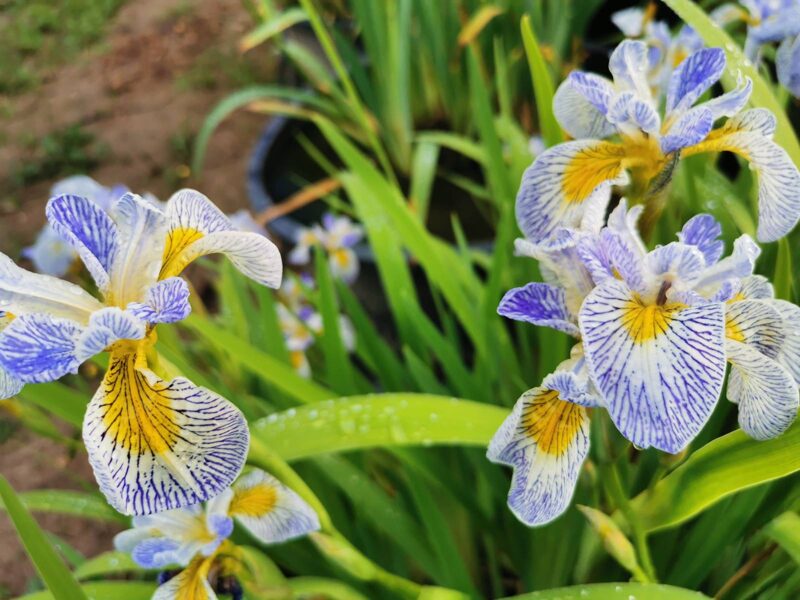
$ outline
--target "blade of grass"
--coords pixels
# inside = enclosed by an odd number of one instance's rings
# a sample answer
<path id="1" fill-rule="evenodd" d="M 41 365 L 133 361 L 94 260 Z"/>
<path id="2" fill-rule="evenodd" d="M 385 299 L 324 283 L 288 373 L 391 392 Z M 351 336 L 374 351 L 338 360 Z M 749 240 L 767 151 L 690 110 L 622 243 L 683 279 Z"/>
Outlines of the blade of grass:
<path id="1" fill-rule="evenodd" d="M 560 127 L 554 115 L 553 108 L 554 86 L 551 76 L 530 22 L 530 18 L 526 14 L 521 21 L 521 29 L 524 46 L 528 61 L 536 101 L 536 105 L 542 136 L 547 148 L 565 141 Z"/>
<path id="2" fill-rule="evenodd" d="M 7 512 L 30 558 L 44 582 L 58 600 L 87 600 L 87 596 L 80 587 L 39 526 L 24 506 L 6 479 L 0 474 L 0 496 L 5 506 Z"/>

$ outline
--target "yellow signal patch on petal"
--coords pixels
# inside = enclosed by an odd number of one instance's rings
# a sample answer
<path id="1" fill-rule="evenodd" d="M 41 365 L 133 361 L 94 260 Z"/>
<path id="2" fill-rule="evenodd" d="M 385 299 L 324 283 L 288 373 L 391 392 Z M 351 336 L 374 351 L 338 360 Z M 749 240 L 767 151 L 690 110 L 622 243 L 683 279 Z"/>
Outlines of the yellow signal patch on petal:
<path id="1" fill-rule="evenodd" d="M 265 483 L 261 483 L 249 488 L 240 488 L 236 490 L 229 509 L 229 513 L 239 516 L 247 516 L 256 517 L 265 515 L 273 510 L 277 503 L 278 497 L 278 493 L 275 487 Z"/>
<path id="2" fill-rule="evenodd" d="M 603 142 L 592 146 L 588 146 L 577 151 L 565 166 L 562 181 L 563 193 L 566 201 L 570 203 L 580 203 L 587 199 L 600 184 L 618 178 L 624 169 L 623 162 L 626 156 L 625 148 L 621 145 L 608 142 Z"/>
<path id="3" fill-rule="evenodd" d="M 182 260 L 182 255 L 187 248 L 195 242 L 204 237 L 204 233 L 192 227 L 178 227 L 168 232 L 167 236 L 159 279 L 164 279 L 170 277 L 177 276 L 183 269 L 188 261 Z"/>
<path id="4" fill-rule="evenodd" d="M 249 440 L 247 424 L 241 412 L 224 398 L 183 378 L 164 381 L 147 368 L 144 347 L 127 341 L 112 346 L 109 366 L 104 379 L 87 409 L 83 429 L 84 442 L 99 485 L 111 505 L 124 514 L 147 514 L 178 508 L 207 500 L 219 494 L 235 480 L 245 461 Z"/>
<path id="5" fill-rule="evenodd" d="M 621 323 L 635 343 L 642 344 L 656 338 L 666 332 L 675 314 L 686 307 L 682 303 L 669 302 L 663 305 L 655 304 L 647 304 L 637 296 L 625 303 Z"/>
<path id="6" fill-rule="evenodd" d="M 568 449 L 580 431 L 582 426 L 585 413 L 585 409 L 578 405 L 561 400 L 557 391 L 542 389 L 524 408 L 520 421 L 520 426 L 528 437 L 536 443 L 540 451 L 557 457 L 563 455 Z"/>
<path id="7" fill-rule="evenodd" d="M 216 600 L 216 596 L 208 582 L 208 575 L 214 557 L 206 557 L 198 556 L 182 571 L 169 581 L 159 587 L 154 595 L 152 600 Z"/>
<path id="8" fill-rule="evenodd" d="M 726 316 L 726 338 L 734 341 L 741 342 L 745 342 L 745 335 L 741 328 L 738 324 L 735 319 L 731 318 L 730 316 Z"/>

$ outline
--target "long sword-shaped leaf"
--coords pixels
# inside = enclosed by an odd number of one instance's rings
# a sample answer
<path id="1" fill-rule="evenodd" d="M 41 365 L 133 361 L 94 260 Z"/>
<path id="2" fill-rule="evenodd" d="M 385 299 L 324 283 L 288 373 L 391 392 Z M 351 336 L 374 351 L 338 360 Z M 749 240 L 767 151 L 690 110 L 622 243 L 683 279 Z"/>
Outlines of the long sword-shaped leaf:
<path id="1" fill-rule="evenodd" d="M 376 394 L 326 401 L 271 415 L 254 423 L 251 427 L 252 436 L 261 440 L 285 460 L 291 461 L 322 454 L 377 447 L 416 445 L 453 445 L 485 447 L 507 414 L 507 409 L 460 399 L 424 394 Z"/>
<path id="2" fill-rule="evenodd" d="M 764 441 L 755 441 L 739 430 L 726 435 L 711 442 L 697 451 L 682 465 L 661 481 L 651 490 L 643 492 L 631 502 L 646 531 L 652 531 L 667 528 L 686 521 L 721 499 L 744 489 L 789 475 L 800 470 L 800 422 L 796 424 L 783 435 L 775 439 Z"/>
<path id="3" fill-rule="evenodd" d="M 540 591 L 505 599 L 506 600 L 605 600 L 637 598 L 651 600 L 698 600 L 707 599 L 708 597 L 698 592 L 660 584 L 616 583 L 604 583 L 567 587 Z"/>
<path id="4" fill-rule="evenodd" d="M 81 589 L 77 582 L 55 550 L 38 524 L 24 506 L 12 487 L 4 477 L 0 476 L 0 496 L 19 536 L 31 560 L 45 583 L 58 600 L 87 600 L 87 596 Z"/>

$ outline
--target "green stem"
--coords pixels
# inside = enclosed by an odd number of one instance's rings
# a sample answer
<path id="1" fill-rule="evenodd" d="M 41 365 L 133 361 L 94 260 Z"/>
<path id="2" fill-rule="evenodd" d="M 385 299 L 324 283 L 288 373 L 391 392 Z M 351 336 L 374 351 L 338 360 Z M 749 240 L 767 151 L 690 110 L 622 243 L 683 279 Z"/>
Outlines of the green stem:
<path id="1" fill-rule="evenodd" d="M 623 486 L 616 463 L 609 463 L 605 468 L 606 473 L 607 489 L 615 504 L 630 525 L 634 543 L 639 558 L 639 562 L 647 579 L 643 583 L 657 582 L 656 574 L 650 553 L 645 532 L 636 514 L 632 509 L 628 498 Z"/>
<path id="2" fill-rule="evenodd" d="M 321 527 L 320 532 L 311 535 L 311 539 L 323 554 L 359 579 L 379 584 L 410 600 L 417 600 L 422 590 L 422 586 L 387 571 L 367 558 L 336 529 L 323 505 L 313 492 L 292 468 L 277 454 L 256 438 L 250 440 L 249 462 L 265 469 L 291 488 L 317 512 Z"/>

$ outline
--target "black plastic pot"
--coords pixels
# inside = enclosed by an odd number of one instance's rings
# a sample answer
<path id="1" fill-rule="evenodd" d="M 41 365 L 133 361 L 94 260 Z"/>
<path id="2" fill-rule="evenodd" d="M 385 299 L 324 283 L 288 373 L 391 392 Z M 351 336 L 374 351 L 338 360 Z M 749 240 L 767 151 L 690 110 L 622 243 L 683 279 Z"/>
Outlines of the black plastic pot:
<path id="1" fill-rule="evenodd" d="M 253 211 L 257 213 L 283 201 L 310 183 L 323 179 L 328 175 L 306 151 L 300 140 L 304 137 L 321 155 L 334 164 L 341 164 L 332 148 L 313 124 L 304 121 L 283 117 L 274 117 L 266 126 L 252 153 L 248 170 L 247 185 Z M 452 239 L 450 212 L 457 212 L 469 240 L 475 248 L 491 249 L 493 233 L 468 195 L 450 181 L 437 177 L 434 184 L 428 222 L 429 229 L 444 239 Z M 313 202 L 289 214 L 272 220 L 268 227 L 290 245 L 297 240 L 300 230 L 320 221 L 326 210 L 324 203 Z M 470 178 L 479 183 L 483 177 L 478 164 L 454 152 L 442 149 L 440 160 L 451 171 Z M 367 243 L 361 243 L 353 249 L 363 262 L 374 262 L 374 256 Z"/>

